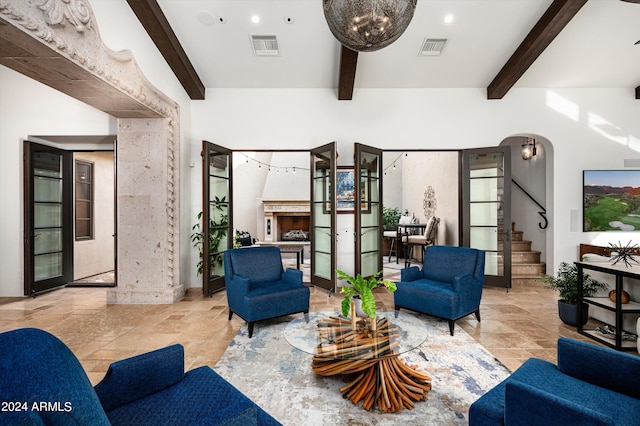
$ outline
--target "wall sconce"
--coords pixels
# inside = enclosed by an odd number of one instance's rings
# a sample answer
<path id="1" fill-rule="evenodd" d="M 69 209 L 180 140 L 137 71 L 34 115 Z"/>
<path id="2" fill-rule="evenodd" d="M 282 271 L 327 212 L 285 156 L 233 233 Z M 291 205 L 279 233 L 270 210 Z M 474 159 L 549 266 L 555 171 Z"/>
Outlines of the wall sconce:
<path id="1" fill-rule="evenodd" d="M 536 143 L 535 139 L 525 138 L 525 142 L 522 145 L 522 156 L 523 160 L 529 160 L 534 156 L 537 154 Z"/>

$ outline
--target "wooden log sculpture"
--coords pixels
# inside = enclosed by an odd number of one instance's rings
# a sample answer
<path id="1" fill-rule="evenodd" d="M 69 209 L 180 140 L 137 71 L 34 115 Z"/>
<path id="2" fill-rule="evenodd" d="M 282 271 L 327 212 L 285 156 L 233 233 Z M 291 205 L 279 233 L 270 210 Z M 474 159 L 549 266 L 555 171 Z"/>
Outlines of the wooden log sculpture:
<path id="1" fill-rule="evenodd" d="M 370 410 L 375 406 L 383 412 L 397 412 L 404 408 L 413 409 L 414 401 L 427 400 L 427 394 L 431 388 L 431 379 L 426 373 L 406 365 L 399 357 L 397 350 L 400 334 L 397 326 L 393 325 L 387 318 L 379 319 L 373 326 L 368 319 L 357 322 L 355 331 L 351 323 L 337 317 L 329 317 L 317 324 L 321 342 L 316 349 L 316 354 L 313 358 L 312 365 L 313 372 L 322 376 L 343 375 L 356 375 L 355 379 L 340 389 L 344 397 L 356 404 L 362 401 L 362 407 L 366 410 Z"/>

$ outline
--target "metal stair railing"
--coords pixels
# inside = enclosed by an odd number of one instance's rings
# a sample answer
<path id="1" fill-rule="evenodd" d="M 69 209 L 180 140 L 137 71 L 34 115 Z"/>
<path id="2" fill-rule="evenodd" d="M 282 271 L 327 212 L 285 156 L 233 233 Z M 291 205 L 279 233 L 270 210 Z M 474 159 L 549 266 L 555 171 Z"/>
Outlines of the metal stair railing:
<path id="1" fill-rule="evenodd" d="M 548 220 L 546 216 L 546 208 L 539 202 L 514 179 L 512 178 L 512 182 L 531 200 L 542 210 L 537 213 L 542 217 L 543 223 L 538 223 L 540 229 L 546 229 L 548 226 Z"/>

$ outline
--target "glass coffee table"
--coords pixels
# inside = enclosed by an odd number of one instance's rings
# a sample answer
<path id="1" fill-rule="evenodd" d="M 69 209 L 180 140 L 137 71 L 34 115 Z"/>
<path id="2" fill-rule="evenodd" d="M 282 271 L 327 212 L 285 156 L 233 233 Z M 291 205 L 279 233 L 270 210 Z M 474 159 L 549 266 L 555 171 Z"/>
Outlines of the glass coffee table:
<path id="1" fill-rule="evenodd" d="M 320 376 L 347 375 L 356 375 L 351 382 L 340 389 L 341 393 L 355 404 L 362 402 L 362 407 L 366 410 L 370 410 L 375 406 L 383 412 L 396 412 L 405 408 L 410 409 L 414 407 L 414 401 L 426 400 L 427 394 L 431 388 L 431 378 L 424 372 L 407 365 L 399 358 L 401 354 L 415 349 L 427 340 L 429 331 L 425 323 L 411 314 L 401 312 L 397 319 L 392 312 L 378 312 L 375 331 L 371 320 L 358 319 L 354 322 L 335 311 L 310 312 L 308 322 L 303 318 L 296 318 L 288 324 L 284 332 L 285 338 L 293 347 L 312 355 L 312 370 Z"/>

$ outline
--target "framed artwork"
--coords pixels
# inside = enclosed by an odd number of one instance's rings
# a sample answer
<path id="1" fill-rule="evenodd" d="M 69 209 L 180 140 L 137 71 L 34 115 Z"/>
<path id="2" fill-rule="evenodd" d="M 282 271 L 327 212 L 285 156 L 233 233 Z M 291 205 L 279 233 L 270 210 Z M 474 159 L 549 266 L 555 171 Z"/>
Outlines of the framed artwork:
<path id="1" fill-rule="evenodd" d="M 583 170 L 583 232 L 622 231 L 628 232 L 640 230 L 640 170 Z"/>
<path id="2" fill-rule="evenodd" d="M 337 214 L 354 213 L 355 199 L 355 183 L 354 168 L 351 166 L 338 166 L 336 173 L 336 192 Z M 369 193 L 370 195 L 370 181 L 366 178 L 366 183 L 362 189 L 362 212 L 370 212 Z M 326 185 L 325 190 L 325 201 L 326 211 L 330 210 L 330 203 L 328 202 L 330 187 Z"/>

